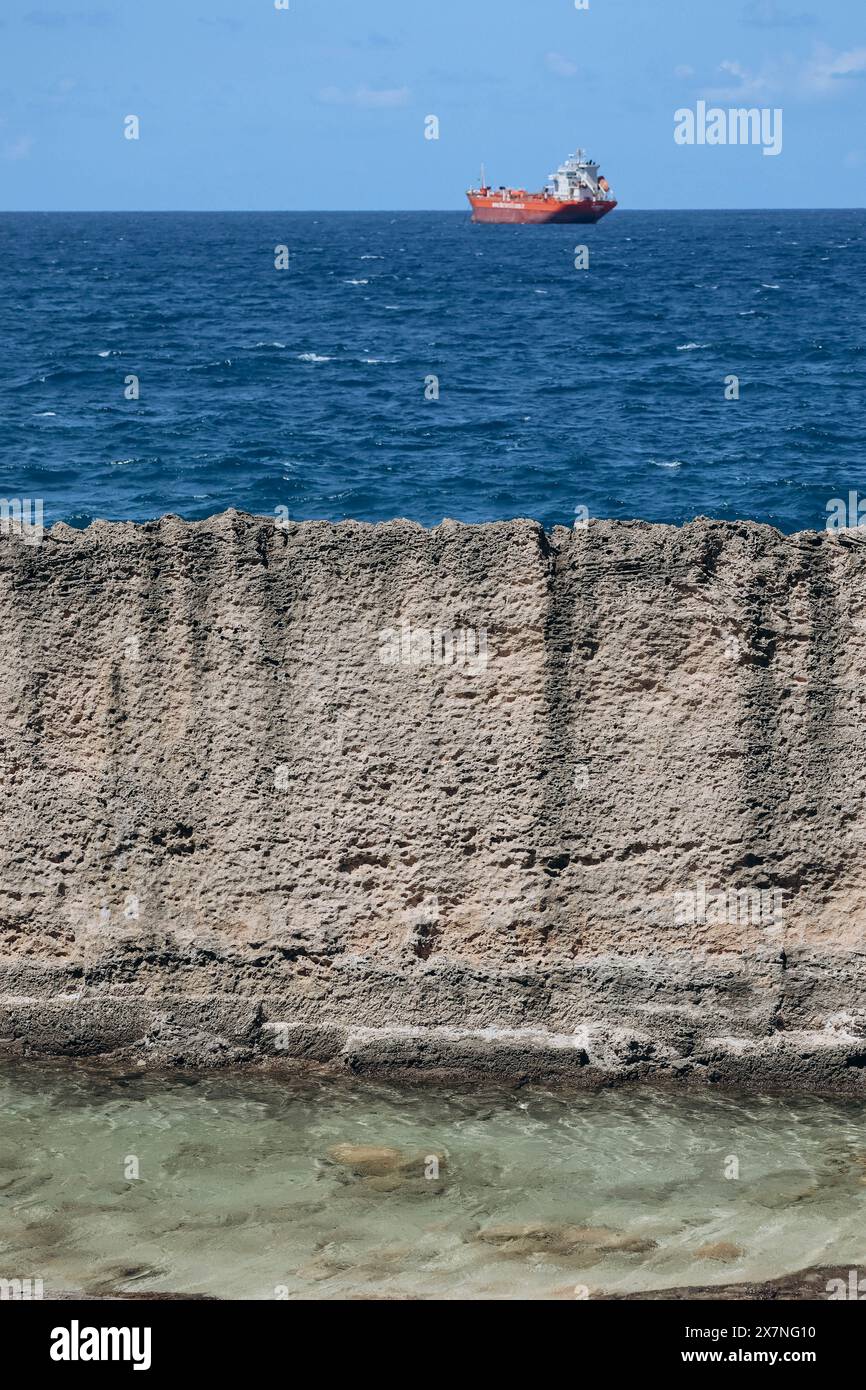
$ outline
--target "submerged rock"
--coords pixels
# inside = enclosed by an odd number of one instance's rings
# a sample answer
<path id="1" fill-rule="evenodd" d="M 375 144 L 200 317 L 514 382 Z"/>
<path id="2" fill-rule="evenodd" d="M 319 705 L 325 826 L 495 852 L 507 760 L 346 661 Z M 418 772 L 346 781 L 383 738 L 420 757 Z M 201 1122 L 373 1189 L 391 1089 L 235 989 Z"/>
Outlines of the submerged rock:
<path id="1" fill-rule="evenodd" d="M 524 1223 L 506 1223 L 486 1227 L 477 1232 L 473 1239 L 494 1245 L 508 1253 L 526 1253 L 545 1252 L 569 1256 L 576 1253 L 645 1253 L 657 1247 L 655 1240 L 622 1234 L 603 1227 L 596 1228 L 528 1222 Z"/>
<path id="2" fill-rule="evenodd" d="M 93 1276 L 86 1281 L 85 1291 L 96 1296 L 107 1295 L 114 1296 L 118 1284 L 134 1282 L 143 1279 L 154 1280 L 165 1277 L 168 1272 L 166 1269 L 147 1265 L 132 1265 L 120 1263 L 111 1263 L 94 1272 Z"/>
<path id="3" fill-rule="evenodd" d="M 405 1185 L 403 1176 L 399 1171 L 389 1174 L 367 1176 L 361 1179 L 361 1185 L 365 1191 L 386 1193 L 401 1189 Z"/>
<path id="4" fill-rule="evenodd" d="M 794 1170 L 770 1174 L 751 1182 L 743 1183 L 743 1194 L 746 1200 L 771 1209 L 786 1208 L 798 1202 L 808 1202 L 820 1196 L 821 1189 L 808 1174 Z"/>
<path id="5" fill-rule="evenodd" d="M 829 1267 L 817 1267 L 782 1275 L 762 1283 L 746 1283 L 727 1285 L 681 1286 L 629 1293 L 591 1292 L 592 1298 L 599 1301 L 658 1300 L 694 1302 L 699 1301 L 825 1301 L 828 1295 L 828 1284 L 840 1275 L 840 1268 Z"/>
<path id="6" fill-rule="evenodd" d="M 31 1169 L 20 1169 L 13 1177 L 6 1180 L 0 1181 L 0 1190 L 5 1194 L 6 1198 L 19 1198 L 27 1195 L 53 1182 L 55 1173 Z"/>
<path id="7" fill-rule="evenodd" d="M 746 1252 L 739 1246 L 729 1241 L 719 1241 L 712 1243 L 708 1243 L 698 1248 L 695 1252 L 696 1258 L 723 1261 L 731 1261 L 741 1258 Z"/>
<path id="8" fill-rule="evenodd" d="M 132 1292 L 112 1288 L 101 1292 L 81 1290 L 65 1290 L 53 1291 L 45 1290 L 44 1296 L 45 1300 L 78 1302 L 91 1301 L 221 1301 L 219 1296 L 210 1294 L 166 1291 L 151 1291 L 143 1290 Z"/>
<path id="9" fill-rule="evenodd" d="M 341 1274 L 351 1267 L 346 1263 L 320 1257 L 297 1269 L 296 1274 L 298 1278 L 306 1282 L 323 1282 Z"/>
<path id="10" fill-rule="evenodd" d="M 328 1157 L 336 1164 L 350 1168 L 355 1172 L 367 1176 L 378 1176 L 398 1172 L 405 1156 L 397 1148 L 356 1145 L 346 1143 L 333 1146 L 328 1150 Z"/>
<path id="11" fill-rule="evenodd" d="M 407 1153 L 397 1148 L 359 1145 L 343 1143 L 331 1147 L 328 1151 L 328 1158 L 337 1165 L 348 1169 L 356 1176 L 371 1179 L 394 1178 L 398 1186 L 401 1179 L 414 1177 L 433 1180 L 447 1167 L 447 1155 L 441 1151 L 435 1151 Z"/>

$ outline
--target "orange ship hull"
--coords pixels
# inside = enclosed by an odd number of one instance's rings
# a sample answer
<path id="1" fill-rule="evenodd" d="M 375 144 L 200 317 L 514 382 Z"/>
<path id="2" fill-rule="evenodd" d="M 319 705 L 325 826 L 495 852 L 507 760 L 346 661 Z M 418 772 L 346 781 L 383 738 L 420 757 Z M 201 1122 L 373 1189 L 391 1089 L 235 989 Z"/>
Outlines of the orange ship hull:
<path id="1" fill-rule="evenodd" d="M 499 193 L 481 193 L 469 192 L 467 196 L 472 207 L 472 220 L 477 222 L 498 223 L 579 223 L 594 224 L 618 205 L 615 199 L 603 201 L 591 199 L 576 201 L 564 201 L 538 194 L 526 194 L 521 191 L 512 191 L 508 198 Z"/>

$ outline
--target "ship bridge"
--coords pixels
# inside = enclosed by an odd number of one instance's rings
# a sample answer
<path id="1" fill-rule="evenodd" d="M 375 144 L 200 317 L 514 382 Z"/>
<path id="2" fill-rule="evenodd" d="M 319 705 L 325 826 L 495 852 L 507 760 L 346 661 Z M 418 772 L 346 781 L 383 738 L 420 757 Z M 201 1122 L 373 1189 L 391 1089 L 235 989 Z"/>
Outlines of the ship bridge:
<path id="1" fill-rule="evenodd" d="M 588 196 L 595 198 L 602 196 L 599 181 L 599 165 L 587 157 L 583 149 L 578 149 L 575 153 L 567 158 L 549 178 L 548 183 L 555 197 L 564 200 L 579 200 Z"/>

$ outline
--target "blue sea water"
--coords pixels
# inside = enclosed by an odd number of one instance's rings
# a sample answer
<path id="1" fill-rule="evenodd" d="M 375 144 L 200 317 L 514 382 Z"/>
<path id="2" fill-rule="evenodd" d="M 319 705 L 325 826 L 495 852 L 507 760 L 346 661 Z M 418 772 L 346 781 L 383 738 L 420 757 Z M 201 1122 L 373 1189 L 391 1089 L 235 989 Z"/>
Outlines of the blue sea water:
<path id="1" fill-rule="evenodd" d="M 143 519 L 169 512 L 200 518 L 232 506 L 263 514 L 285 506 L 292 519 L 409 517 L 429 525 L 449 516 L 471 522 L 520 516 L 569 524 L 580 506 L 591 515 L 681 522 L 697 515 L 767 521 L 786 531 L 824 525 L 828 500 L 866 484 L 866 212 L 615 212 L 596 227 L 476 227 L 464 213 L 0 214 L 0 497 L 44 497 L 46 520 Z M 725 400 L 725 377 L 739 376 L 740 400 Z M 574 268 L 578 244 L 589 246 L 589 270 Z M 275 270 L 276 246 L 289 247 L 289 269 Z M 138 401 L 123 394 L 130 374 L 141 380 Z M 439 400 L 425 399 L 425 381 L 438 377 Z"/>

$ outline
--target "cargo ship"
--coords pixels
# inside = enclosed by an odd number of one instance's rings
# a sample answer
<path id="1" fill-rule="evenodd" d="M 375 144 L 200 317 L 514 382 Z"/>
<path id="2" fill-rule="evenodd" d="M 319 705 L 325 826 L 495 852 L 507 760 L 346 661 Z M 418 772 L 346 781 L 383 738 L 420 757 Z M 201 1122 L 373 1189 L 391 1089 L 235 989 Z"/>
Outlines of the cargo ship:
<path id="1" fill-rule="evenodd" d="M 617 206 L 607 181 L 599 172 L 599 165 L 587 157 L 581 148 L 570 155 L 549 178 L 546 186 L 541 192 L 532 193 L 520 188 L 494 187 L 487 185 L 482 165 L 480 188 L 467 190 L 467 196 L 472 208 L 472 220 L 477 222 L 504 223 L 595 223 Z"/>

